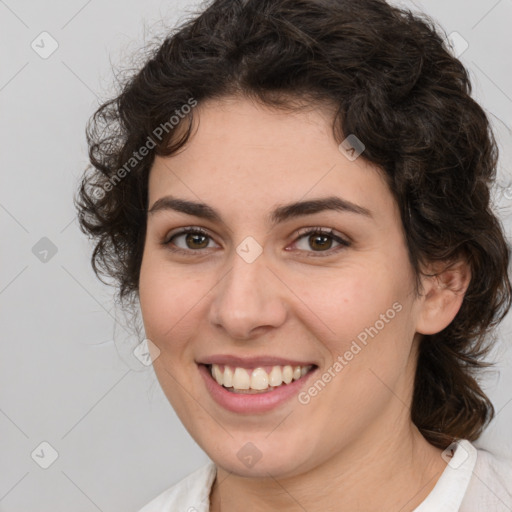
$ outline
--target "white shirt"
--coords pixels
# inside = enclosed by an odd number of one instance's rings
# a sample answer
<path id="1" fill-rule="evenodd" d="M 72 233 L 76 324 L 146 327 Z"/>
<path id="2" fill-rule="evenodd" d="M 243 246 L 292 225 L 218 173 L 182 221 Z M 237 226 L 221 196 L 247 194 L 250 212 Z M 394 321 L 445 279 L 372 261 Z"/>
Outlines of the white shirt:
<path id="1" fill-rule="evenodd" d="M 433 489 L 422 503 L 413 512 L 512 512 L 512 464 L 493 455 L 485 450 L 475 448 L 468 440 L 460 440 L 455 445 L 455 450 L 446 467 Z M 161 494 L 146 505 L 138 512 L 209 512 L 209 496 L 216 474 L 216 467 L 213 462 L 209 462 Z"/>

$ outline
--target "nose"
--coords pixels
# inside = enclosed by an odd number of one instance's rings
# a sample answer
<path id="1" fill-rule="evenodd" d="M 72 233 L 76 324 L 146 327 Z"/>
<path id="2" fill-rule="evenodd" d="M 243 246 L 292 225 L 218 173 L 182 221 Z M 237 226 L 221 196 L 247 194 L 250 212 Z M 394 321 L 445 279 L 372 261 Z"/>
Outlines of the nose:
<path id="1" fill-rule="evenodd" d="M 246 261 L 236 253 L 234 253 L 230 269 L 213 290 L 215 294 L 210 306 L 209 319 L 214 326 L 225 331 L 226 335 L 232 339 L 245 340 L 282 325 L 286 321 L 287 313 L 285 299 L 282 295 L 285 288 L 274 272 L 267 265 L 264 253 L 251 263 Z"/>

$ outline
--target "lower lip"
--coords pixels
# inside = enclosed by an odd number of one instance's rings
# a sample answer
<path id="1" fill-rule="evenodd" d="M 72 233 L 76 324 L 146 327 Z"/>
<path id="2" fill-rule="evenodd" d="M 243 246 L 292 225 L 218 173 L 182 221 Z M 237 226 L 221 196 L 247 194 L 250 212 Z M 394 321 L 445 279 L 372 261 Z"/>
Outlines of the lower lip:
<path id="1" fill-rule="evenodd" d="M 263 393 L 251 394 L 235 393 L 230 391 L 218 384 L 211 374 L 209 369 L 204 364 L 198 364 L 199 370 L 205 382 L 206 387 L 215 402 L 224 408 L 232 412 L 252 414 L 266 412 L 272 410 L 298 394 L 300 390 L 317 370 L 317 367 L 301 378 L 288 384 L 284 384 L 274 390 Z"/>

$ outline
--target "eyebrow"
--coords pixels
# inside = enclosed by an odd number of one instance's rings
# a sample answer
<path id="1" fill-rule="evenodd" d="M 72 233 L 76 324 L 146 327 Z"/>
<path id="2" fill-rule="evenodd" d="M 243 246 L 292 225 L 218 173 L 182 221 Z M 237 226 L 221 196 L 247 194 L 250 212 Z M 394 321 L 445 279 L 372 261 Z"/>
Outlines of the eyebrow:
<path id="1" fill-rule="evenodd" d="M 300 216 L 309 215 L 328 210 L 341 211 L 361 215 L 372 219 L 372 212 L 366 208 L 336 196 L 330 196 L 328 197 L 296 202 L 276 207 L 268 216 L 269 223 L 275 225 Z M 176 198 L 172 196 L 165 196 L 157 200 L 148 211 L 149 214 L 153 214 L 159 211 L 172 210 L 215 222 L 225 224 L 220 214 L 210 206 L 204 203 L 197 202 Z"/>

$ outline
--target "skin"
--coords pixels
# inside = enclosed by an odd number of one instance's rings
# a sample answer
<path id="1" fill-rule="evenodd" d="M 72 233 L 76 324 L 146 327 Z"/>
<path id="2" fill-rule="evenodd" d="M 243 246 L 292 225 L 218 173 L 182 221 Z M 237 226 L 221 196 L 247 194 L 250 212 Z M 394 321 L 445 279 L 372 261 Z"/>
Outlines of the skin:
<path id="1" fill-rule="evenodd" d="M 147 336 L 161 351 L 153 366 L 164 392 L 190 434 L 217 465 L 217 476 L 210 498 L 212 512 L 244 510 L 249 502 L 252 511 L 293 510 L 409 511 L 414 509 L 430 492 L 446 465 L 439 450 L 428 443 L 409 419 L 419 336 L 443 330 L 457 313 L 470 277 L 466 266 L 458 263 L 436 277 L 423 278 L 421 294 L 416 294 L 399 211 L 379 168 L 360 157 L 352 162 L 341 153 L 331 131 L 331 114 L 320 107 L 293 113 L 272 109 L 239 96 L 202 102 L 194 111 L 194 135 L 178 154 L 156 158 L 149 177 L 149 210 L 164 195 L 205 203 L 221 213 L 223 224 L 167 209 L 149 213 L 140 278 L 139 296 Z M 372 326 L 397 302 L 402 310 L 305 406 L 294 397 L 276 409 L 259 415 L 230 413 L 209 396 L 195 362 L 214 354 L 245 356 L 267 355 L 316 362 L 322 375 L 366 328 Z M 335 195 L 370 210 L 371 216 L 344 211 L 327 210 L 290 219 L 273 227 L 266 216 L 278 205 Z M 345 247 L 334 241 L 323 250 L 307 235 L 299 238 L 297 230 L 308 227 L 331 228 L 351 245 Z M 236 248 L 248 235 L 254 238 L 264 251 L 250 264 L 236 253 Z M 186 235 L 173 239 L 174 244 L 163 245 L 178 228 L 198 226 L 208 231 L 208 238 L 187 244 Z M 244 466 L 236 454 L 249 441 L 261 452 L 261 459 L 251 468 Z M 185 253 L 172 252 L 171 248 L 182 248 Z"/>

